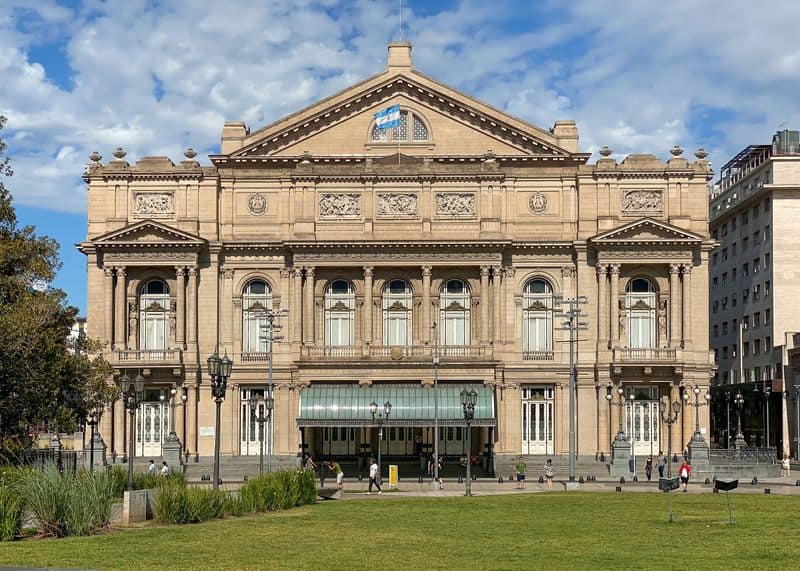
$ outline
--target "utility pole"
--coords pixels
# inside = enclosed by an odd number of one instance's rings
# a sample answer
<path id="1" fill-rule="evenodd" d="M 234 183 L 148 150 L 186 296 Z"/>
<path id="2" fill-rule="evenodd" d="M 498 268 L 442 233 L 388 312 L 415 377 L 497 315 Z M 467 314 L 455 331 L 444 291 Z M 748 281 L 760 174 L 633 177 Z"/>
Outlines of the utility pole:
<path id="1" fill-rule="evenodd" d="M 579 296 L 569 299 L 565 299 L 561 296 L 554 296 L 554 303 L 559 306 L 559 310 L 554 312 L 555 316 L 563 317 L 564 321 L 561 326 L 554 329 L 569 331 L 569 482 L 575 482 L 575 464 L 576 446 L 575 423 L 575 401 L 576 379 L 575 350 L 578 331 L 588 330 L 588 322 L 579 320 L 585 316 L 580 307 L 588 302 L 586 296 Z"/>

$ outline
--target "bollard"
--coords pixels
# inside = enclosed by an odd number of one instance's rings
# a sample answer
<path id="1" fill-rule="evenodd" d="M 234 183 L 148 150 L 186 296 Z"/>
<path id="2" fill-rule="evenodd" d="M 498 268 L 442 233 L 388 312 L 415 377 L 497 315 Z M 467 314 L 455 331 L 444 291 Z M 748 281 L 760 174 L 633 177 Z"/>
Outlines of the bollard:
<path id="1" fill-rule="evenodd" d="M 580 476 L 578 482 L 579 480 L 579 484 L 583 484 L 584 482 L 585 481 L 583 476 Z"/>
<path id="2" fill-rule="evenodd" d="M 758 483 L 758 478 L 756 477 L 754 477 L 751 482 L 751 485 L 757 485 Z"/>
<path id="3" fill-rule="evenodd" d="M 504 481 L 502 477 L 501 475 L 498 479 L 498 483 L 503 485 Z"/>
<path id="4" fill-rule="evenodd" d="M 624 477 L 620 477 L 619 483 L 622 484 L 626 483 L 625 482 L 625 478 Z"/>
<path id="5" fill-rule="evenodd" d="M 764 491 L 764 493 L 768 495 L 771 494 L 771 489 L 769 488 L 765 488 Z"/>
<path id="6" fill-rule="evenodd" d="M 463 483 L 463 479 L 461 475 L 460 477 L 459 475 L 457 483 L 461 484 Z"/>
<path id="7" fill-rule="evenodd" d="M 471 478 L 474 482 L 475 481 L 477 480 L 477 476 L 474 472 L 471 476 Z"/>
<path id="8" fill-rule="evenodd" d="M 710 478 L 706 478 L 704 482 L 705 485 L 708 485 L 712 482 L 708 479 Z"/>
<path id="9" fill-rule="evenodd" d="M 638 477 L 639 476 L 635 475 L 634 474 L 632 482 L 633 481 L 634 482 L 638 482 Z"/>
<path id="10" fill-rule="evenodd" d="M 622 492 L 622 487 L 620 486 L 616 486 L 615 491 L 618 492 Z"/>

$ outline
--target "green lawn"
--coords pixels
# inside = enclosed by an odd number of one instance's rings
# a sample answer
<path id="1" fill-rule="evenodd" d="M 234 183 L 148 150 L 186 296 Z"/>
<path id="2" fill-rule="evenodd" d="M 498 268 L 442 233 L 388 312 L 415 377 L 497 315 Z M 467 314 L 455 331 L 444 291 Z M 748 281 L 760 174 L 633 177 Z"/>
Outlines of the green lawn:
<path id="1" fill-rule="evenodd" d="M 369 501 L 353 500 L 328 502 L 284 512 L 194 525 L 162 527 L 148 526 L 130 531 L 116 531 L 100 536 L 0 544 L 0 565 L 47 567 L 220 569 L 225 568 L 297 569 L 431 569 L 624 568 L 677 569 L 795 568 L 800 554 L 800 542 L 796 538 L 800 496 L 733 495 L 735 525 L 728 526 L 724 495 L 673 494 L 677 524 L 666 523 L 666 496 L 653 493 L 553 493 L 464 498 L 409 498 L 385 497 Z"/>

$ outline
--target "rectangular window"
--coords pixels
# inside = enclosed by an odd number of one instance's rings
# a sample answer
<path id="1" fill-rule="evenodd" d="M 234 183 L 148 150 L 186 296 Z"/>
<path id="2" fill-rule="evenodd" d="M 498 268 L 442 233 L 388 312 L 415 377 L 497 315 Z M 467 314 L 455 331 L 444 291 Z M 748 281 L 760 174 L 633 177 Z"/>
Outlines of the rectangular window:
<path id="1" fill-rule="evenodd" d="M 753 271 L 754 274 L 758 273 L 760 269 L 760 258 L 755 258 L 752 263 Z"/>
<path id="2" fill-rule="evenodd" d="M 742 222 L 741 222 L 743 226 L 748 224 L 749 222 L 749 216 L 748 212 L 744 212 L 741 216 L 742 216 Z"/>
<path id="3" fill-rule="evenodd" d="M 719 326 L 717 325 L 713 325 L 713 337 L 718 337 L 719 333 Z"/>
<path id="4" fill-rule="evenodd" d="M 727 236 L 728 232 L 728 224 L 727 222 L 723 225 L 722 230 L 722 237 Z"/>
<path id="5" fill-rule="evenodd" d="M 754 219 L 758 217 L 759 215 L 759 204 L 755 204 L 753 207 L 753 217 Z"/>
<path id="6" fill-rule="evenodd" d="M 714 253 L 712 259 L 712 265 L 714 265 L 715 266 L 718 262 L 718 254 L 716 253 Z"/>
<path id="7" fill-rule="evenodd" d="M 742 239 L 743 247 L 743 252 L 745 252 L 748 250 L 749 246 L 749 237 L 745 237 Z"/>
<path id="8" fill-rule="evenodd" d="M 755 284 L 753 288 L 753 300 L 757 302 L 760 298 L 760 284 Z"/>
<path id="9" fill-rule="evenodd" d="M 737 218 L 735 217 L 734 216 L 731 220 L 731 228 L 732 230 L 736 230 L 737 226 Z"/>
<path id="10" fill-rule="evenodd" d="M 762 381 L 762 371 L 760 367 L 754 367 L 753 369 L 754 381 L 758 382 Z"/>
<path id="11" fill-rule="evenodd" d="M 722 377 L 724 383 L 727 383 L 729 380 L 729 373 L 728 371 L 724 371 Z"/>
<path id="12" fill-rule="evenodd" d="M 718 277 L 713 277 L 712 280 L 712 288 L 714 288 L 715 289 L 718 285 Z"/>
<path id="13" fill-rule="evenodd" d="M 722 354 L 723 358 L 724 359 L 728 359 L 729 353 L 729 347 L 727 346 L 723 346 Z"/>
<path id="14" fill-rule="evenodd" d="M 722 273 L 722 277 L 721 282 L 723 286 L 727 284 L 727 276 L 728 276 L 727 272 Z"/>
<path id="15" fill-rule="evenodd" d="M 734 282 L 737 278 L 737 268 L 732 268 L 731 273 L 731 277 Z"/>
<path id="16" fill-rule="evenodd" d="M 722 298 L 721 309 L 724 310 L 727 308 L 728 297 L 726 296 Z"/>
<path id="17" fill-rule="evenodd" d="M 737 295 L 735 292 L 731 294 L 731 303 L 732 307 L 736 307 L 737 305 Z"/>
<path id="18" fill-rule="evenodd" d="M 742 267 L 743 276 L 749 276 L 749 263 L 745 263 Z"/>
<path id="19" fill-rule="evenodd" d="M 757 338 L 752 341 L 753 349 L 753 355 L 759 355 L 761 351 L 761 339 Z"/>
<path id="20" fill-rule="evenodd" d="M 722 261 L 727 261 L 728 257 L 728 250 L 727 248 L 723 248 L 722 253 Z"/>
<path id="21" fill-rule="evenodd" d="M 772 369 L 770 365 L 765 365 L 764 368 L 764 377 L 767 381 L 772 379 Z"/>
<path id="22" fill-rule="evenodd" d="M 712 313 L 716 314 L 718 312 L 719 302 L 716 300 L 714 300 L 712 306 Z"/>
<path id="23" fill-rule="evenodd" d="M 764 258 L 764 269 L 769 268 L 770 264 L 770 260 L 771 256 L 770 253 L 765 253 Z"/>
<path id="24" fill-rule="evenodd" d="M 750 342 L 745 341 L 743 344 L 743 346 L 744 356 L 749 355 L 750 351 Z"/>
<path id="25" fill-rule="evenodd" d="M 742 297 L 744 305 L 745 304 L 747 304 L 749 300 L 749 292 L 750 294 L 749 288 L 745 288 L 742 293 Z"/>
<path id="26" fill-rule="evenodd" d="M 744 376 L 745 382 L 751 382 L 751 378 L 752 378 L 750 369 L 744 369 Z"/>
<path id="27" fill-rule="evenodd" d="M 750 320 L 749 316 L 745 315 L 742 320 L 742 326 L 745 331 L 749 329 Z"/>
<path id="28" fill-rule="evenodd" d="M 733 344 L 731 347 L 731 356 L 732 358 L 736 358 L 737 356 L 738 346 L 737 344 Z"/>
<path id="29" fill-rule="evenodd" d="M 763 236 L 765 243 L 769 240 L 770 236 L 770 225 L 766 225 L 764 229 L 764 236 Z"/>
<path id="30" fill-rule="evenodd" d="M 737 254 L 737 243 L 735 242 L 733 242 L 731 248 L 731 254 L 732 256 L 736 256 Z"/>
<path id="31" fill-rule="evenodd" d="M 728 333 L 728 321 L 723 321 L 722 324 L 722 334 L 725 335 Z"/>
<path id="32" fill-rule="evenodd" d="M 753 248 L 758 248 L 760 244 L 760 242 L 761 234 L 759 230 L 756 230 L 753 234 Z"/>
<path id="33" fill-rule="evenodd" d="M 761 326 L 761 312 L 757 312 L 753 314 L 753 328 L 757 328 Z"/>
<path id="34" fill-rule="evenodd" d="M 765 213 L 770 211 L 770 201 L 768 198 L 764 200 L 763 205 L 763 210 Z"/>
<path id="35" fill-rule="evenodd" d="M 764 344 L 764 352 L 768 352 L 772 350 L 772 345 L 771 336 L 767 336 L 765 339 Z"/>
<path id="36" fill-rule="evenodd" d="M 765 325 L 768 325 L 770 322 L 771 314 L 771 310 L 769 309 L 765 309 L 764 314 L 764 321 Z"/>
<path id="37" fill-rule="evenodd" d="M 771 281 L 770 280 L 766 280 L 768 281 L 765 281 L 765 296 L 767 296 L 767 298 L 770 294 L 771 285 Z"/>

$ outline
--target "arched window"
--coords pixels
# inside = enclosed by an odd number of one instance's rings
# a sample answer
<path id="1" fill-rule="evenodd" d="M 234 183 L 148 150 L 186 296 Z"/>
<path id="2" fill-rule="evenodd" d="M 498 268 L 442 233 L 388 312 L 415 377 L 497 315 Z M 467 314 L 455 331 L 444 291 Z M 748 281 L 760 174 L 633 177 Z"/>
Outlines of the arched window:
<path id="1" fill-rule="evenodd" d="M 155 279 L 146 282 L 140 289 L 139 295 L 140 339 L 140 349 L 147 350 L 163 350 L 167 348 L 170 337 L 169 319 L 170 303 L 168 286 L 163 280 Z"/>
<path id="2" fill-rule="evenodd" d="M 403 280 L 391 280 L 384 288 L 382 300 L 383 314 L 383 345 L 402 346 L 411 345 L 412 319 L 412 291 L 408 283 Z"/>
<path id="3" fill-rule="evenodd" d="M 421 118 L 417 115 L 408 111 L 403 110 L 400 114 L 400 124 L 399 128 L 380 129 L 374 126 L 370 138 L 374 142 L 385 142 L 398 141 L 398 134 L 400 141 L 413 142 L 424 142 L 429 140 L 429 135 L 427 127 Z M 409 121 L 412 125 L 409 134 Z"/>
<path id="4" fill-rule="evenodd" d="M 355 298 L 353 286 L 349 281 L 341 280 L 335 280 L 327 286 L 324 296 L 325 346 L 348 346 L 354 344 Z"/>
<path id="5" fill-rule="evenodd" d="M 534 279 L 527 282 L 523 291 L 523 340 L 525 352 L 552 352 L 553 342 L 553 294 L 551 286 L 542 279 Z"/>
<path id="6" fill-rule="evenodd" d="M 270 286 L 263 280 L 258 279 L 248 282 L 244 289 L 242 299 L 242 322 L 243 326 L 242 347 L 242 352 L 267 352 L 267 347 L 264 328 L 266 324 L 266 312 L 272 309 L 272 292 Z"/>
<path id="7" fill-rule="evenodd" d="M 656 290 L 652 282 L 645 278 L 633 278 L 628 284 L 626 290 L 625 305 L 628 319 L 629 344 L 630 348 L 648 348 L 655 347 L 657 343 L 656 336 L 656 321 L 657 297 Z"/>
<path id="8" fill-rule="evenodd" d="M 449 345 L 462 346 L 470 344 L 470 292 L 467 284 L 461 280 L 455 279 L 446 281 L 440 292 L 440 310 L 439 343 L 443 345 Z"/>

